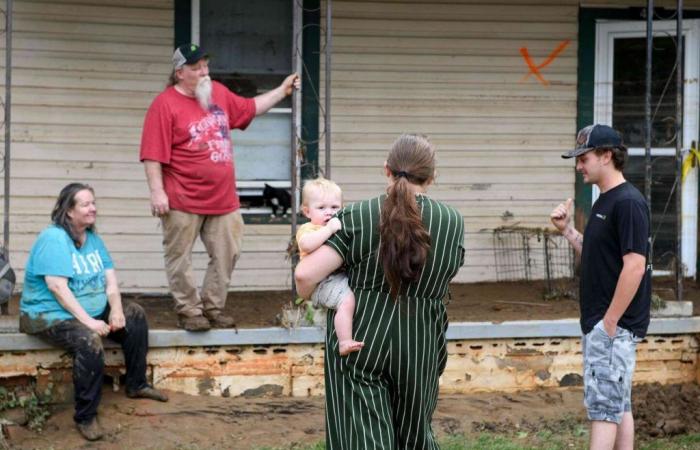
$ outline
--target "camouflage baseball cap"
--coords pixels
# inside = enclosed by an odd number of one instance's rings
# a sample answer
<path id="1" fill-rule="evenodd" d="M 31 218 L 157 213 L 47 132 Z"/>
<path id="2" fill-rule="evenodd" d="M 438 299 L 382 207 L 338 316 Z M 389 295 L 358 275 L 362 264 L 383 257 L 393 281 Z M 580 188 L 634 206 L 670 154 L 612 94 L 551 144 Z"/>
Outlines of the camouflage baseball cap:
<path id="1" fill-rule="evenodd" d="M 612 128 L 606 125 L 594 124 L 581 129 L 578 133 L 575 148 L 562 155 L 562 158 L 571 158 L 576 157 L 595 149 L 602 148 L 618 148 L 626 151 L 627 149 L 623 144 L 620 134 Z"/>

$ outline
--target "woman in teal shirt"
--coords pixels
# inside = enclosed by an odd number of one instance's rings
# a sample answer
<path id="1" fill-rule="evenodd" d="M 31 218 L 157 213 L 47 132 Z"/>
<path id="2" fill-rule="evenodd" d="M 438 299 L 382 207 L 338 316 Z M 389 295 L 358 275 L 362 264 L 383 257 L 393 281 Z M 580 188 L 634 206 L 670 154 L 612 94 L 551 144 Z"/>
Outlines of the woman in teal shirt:
<path id="1" fill-rule="evenodd" d="M 95 232 L 96 210 L 94 191 L 88 184 L 72 183 L 62 189 L 51 215 L 52 224 L 41 232 L 32 248 L 26 265 L 24 287 L 20 304 L 20 330 L 37 336 L 68 351 L 73 357 L 73 379 L 75 395 L 75 422 L 80 433 L 88 440 L 100 439 L 103 433 L 96 419 L 103 384 L 104 356 L 101 337 L 106 336 L 121 344 L 126 362 L 126 395 L 133 398 L 148 398 L 167 402 L 167 396 L 150 386 L 146 380 L 146 355 L 148 347 L 148 326 L 143 308 L 136 304 L 123 305 L 112 260 L 102 240 Z"/>

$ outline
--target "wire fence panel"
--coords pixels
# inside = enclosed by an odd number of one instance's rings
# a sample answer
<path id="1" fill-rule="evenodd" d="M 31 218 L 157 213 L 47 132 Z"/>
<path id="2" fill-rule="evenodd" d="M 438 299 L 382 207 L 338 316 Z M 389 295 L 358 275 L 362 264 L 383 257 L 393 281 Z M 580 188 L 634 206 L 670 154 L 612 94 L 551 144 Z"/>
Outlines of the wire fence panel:
<path id="1" fill-rule="evenodd" d="M 521 281 L 544 280 L 545 284 L 544 298 L 576 297 L 575 266 L 575 258 L 573 249 L 562 235 L 558 231 L 538 228 L 508 227 L 502 227 L 493 230 L 493 246 L 497 281 Z"/>

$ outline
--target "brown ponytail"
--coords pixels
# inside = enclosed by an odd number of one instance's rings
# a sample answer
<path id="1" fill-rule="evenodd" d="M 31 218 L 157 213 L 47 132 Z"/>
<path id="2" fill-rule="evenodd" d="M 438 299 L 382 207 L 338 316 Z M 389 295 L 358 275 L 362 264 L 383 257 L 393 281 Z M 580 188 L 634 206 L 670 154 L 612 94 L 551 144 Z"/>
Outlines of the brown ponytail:
<path id="1" fill-rule="evenodd" d="M 393 144 L 386 163 L 394 182 L 387 190 L 387 196 L 382 209 L 379 228 L 380 232 L 380 242 L 379 257 L 393 296 L 400 294 L 402 290 L 402 284 L 417 281 L 425 264 L 431 244 L 430 236 L 423 223 L 421 213 L 411 185 L 424 185 L 432 180 L 435 168 L 434 149 L 425 137 L 406 134 L 399 137 Z"/>

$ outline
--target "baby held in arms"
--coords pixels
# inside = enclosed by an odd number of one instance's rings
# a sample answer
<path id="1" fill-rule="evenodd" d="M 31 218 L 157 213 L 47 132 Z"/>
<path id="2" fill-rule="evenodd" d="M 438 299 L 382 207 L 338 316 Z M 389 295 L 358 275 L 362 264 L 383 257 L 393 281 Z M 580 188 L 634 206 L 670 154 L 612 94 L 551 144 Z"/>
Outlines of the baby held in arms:
<path id="1" fill-rule="evenodd" d="M 320 247 L 335 233 L 341 229 L 341 221 L 333 215 L 342 207 L 342 192 L 337 184 L 329 180 L 320 177 L 306 182 L 302 191 L 302 212 L 310 221 L 299 228 L 296 235 L 301 260 Z M 352 339 L 353 316 L 355 307 L 355 297 L 348 284 L 348 278 L 344 272 L 339 271 L 330 275 L 319 283 L 311 297 L 314 307 L 322 306 L 336 310 L 334 324 L 339 343 L 339 354 L 343 355 L 360 350 L 364 344 Z"/>

